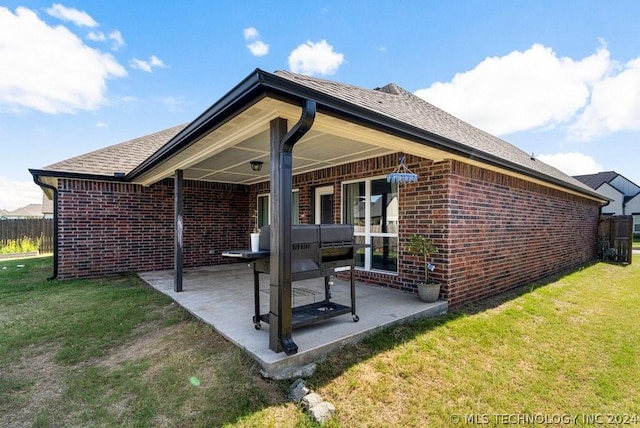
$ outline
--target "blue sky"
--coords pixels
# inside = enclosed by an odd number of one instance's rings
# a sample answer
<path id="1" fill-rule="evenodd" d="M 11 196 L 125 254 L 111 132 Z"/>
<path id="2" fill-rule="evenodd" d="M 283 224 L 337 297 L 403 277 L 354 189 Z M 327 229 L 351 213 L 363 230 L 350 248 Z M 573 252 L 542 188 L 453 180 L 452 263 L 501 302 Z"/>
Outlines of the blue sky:
<path id="1" fill-rule="evenodd" d="M 40 168 L 70 157 L 192 120 L 257 67 L 269 71 L 285 69 L 369 88 L 393 82 L 457 116 L 508 141 L 572 175 L 615 170 L 640 185 L 640 33 L 637 29 L 640 1 L 304 1 L 137 1 L 0 1 L 0 208 L 13 209 L 42 200 L 27 168 Z"/>

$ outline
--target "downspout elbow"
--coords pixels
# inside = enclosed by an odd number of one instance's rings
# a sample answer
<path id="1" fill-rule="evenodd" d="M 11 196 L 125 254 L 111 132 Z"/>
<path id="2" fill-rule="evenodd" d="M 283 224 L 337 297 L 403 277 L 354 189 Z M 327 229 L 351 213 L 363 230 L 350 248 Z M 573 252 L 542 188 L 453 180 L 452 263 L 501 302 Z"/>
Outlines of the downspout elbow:
<path id="1" fill-rule="evenodd" d="M 301 116 L 298 122 L 294 126 L 283 138 L 280 144 L 281 151 L 292 151 L 294 146 L 311 128 L 315 120 L 316 114 L 316 104 L 315 100 L 306 99 L 303 104 L 303 108 Z"/>
<path id="2" fill-rule="evenodd" d="M 58 277 L 58 191 L 57 187 L 42 182 L 39 175 L 33 173 L 33 179 L 36 185 L 40 187 L 46 188 L 52 190 L 53 194 L 53 273 L 51 277 L 47 278 L 48 281 L 56 280 Z"/>

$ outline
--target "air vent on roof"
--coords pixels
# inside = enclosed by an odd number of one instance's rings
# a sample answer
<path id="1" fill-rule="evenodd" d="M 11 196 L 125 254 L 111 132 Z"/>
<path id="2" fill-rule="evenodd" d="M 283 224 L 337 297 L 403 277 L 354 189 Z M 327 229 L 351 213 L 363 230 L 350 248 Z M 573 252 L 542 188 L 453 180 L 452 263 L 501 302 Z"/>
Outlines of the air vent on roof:
<path id="1" fill-rule="evenodd" d="M 393 83 L 390 83 L 382 87 L 376 88 L 374 89 L 377 91 L 382 92 L 394 95 L 401 95 L 401 92 L 402 93 L 400 89 L 397 85 Z"/>

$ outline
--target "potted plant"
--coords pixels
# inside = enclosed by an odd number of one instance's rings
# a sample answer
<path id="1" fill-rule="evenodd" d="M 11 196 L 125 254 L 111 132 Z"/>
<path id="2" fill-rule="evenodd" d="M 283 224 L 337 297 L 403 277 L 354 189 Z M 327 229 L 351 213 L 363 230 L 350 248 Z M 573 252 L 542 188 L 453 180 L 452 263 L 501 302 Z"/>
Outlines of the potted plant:
<path id="1" fill-rule="evenodd" d="M 414 234 L 411 238 L 407 248 L 408 253 L 415 256 L 422 257 L 424 261 L 424 268 L 425 274 L 424 281 L 419 281 L 417 284 L 419 298 L 424 301 L 429 302 L 434 302 L 438 299 L 440 290 L 440 283 L 433 281 L 429 281 L 428 275 L 429 271 L 433 271 L 435 267 L 432 264 L 428 263 L 428 257 L 432 254 L 437 254 L 438 250 L 434 242 L 425 235 L 419 234 Z"/>
<path id="2" fill-rule="evenodd" d="M 253 230 L 250 235 L 251 237 L 251 251 L 254 252 L 258 252 L 259 250 L 259 239 L 260 235 L 258 225 L 258 218 L 257 211 L 258 210 L 254 211 L 254 226 Z"/>

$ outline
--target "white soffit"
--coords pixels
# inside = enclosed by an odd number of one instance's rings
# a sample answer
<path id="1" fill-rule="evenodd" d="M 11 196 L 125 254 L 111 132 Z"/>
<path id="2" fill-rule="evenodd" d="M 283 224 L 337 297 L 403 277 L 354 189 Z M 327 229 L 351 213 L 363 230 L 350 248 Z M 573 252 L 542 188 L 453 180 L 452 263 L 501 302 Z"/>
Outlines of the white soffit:
<path id="1" fill-rule="evenodd" d="M 290 129 L 298 121 L 302 112 L 302 107 L 271 98 L 264 98 L 216 129 L 169 159 L 138 177 L 135 182 L 144 185 L 150 185 L 165 178 L 172 177 L 177 169 L 183 169 L 185 179 L 230 183 L 253 184 L 270 180 L 270 161 L 269 122 L 278 117 L 287 119 Z M 293 173 L 297 174 L 399 152 L 437 161 L 452 159 L 519 178 L 545 186 L 585 197 L 585 195 L 548 182 L 441 150 L 437 148 L 391 135 L 318 112 L 310 131 L 295 145 L 293 152 Z M 251 171 L 250 161 L 263 161 L 261 172 Z"/>

